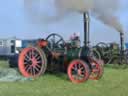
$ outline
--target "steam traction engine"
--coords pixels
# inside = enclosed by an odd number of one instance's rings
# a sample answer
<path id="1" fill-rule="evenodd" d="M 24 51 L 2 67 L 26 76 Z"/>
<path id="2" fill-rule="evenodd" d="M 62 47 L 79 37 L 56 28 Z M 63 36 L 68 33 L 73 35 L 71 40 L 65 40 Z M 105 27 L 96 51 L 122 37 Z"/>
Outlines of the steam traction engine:
<path id="1" fill-rule="evenodd" d="M 35 46 L 31 46 L 22 50 L 20 54 L 18 63 L 19 69 L 22 75 L 26 77 L 31 77 L 35 78 L 45 73 L 46 70 L 53 69 L 57 64 L 58 69 L 62 71 L 62 70 L 66 71 L 70 80 L 75 83 L 79 83 L 87 81 L 89 78 L 95 80 L 96 80 L 100 79 L 103 73 L 103 62 L 100 60 L 95 59 L 94 56 L 93 56 L 88 44 L 89 44 L 89 18 L 88 13 L 84 13 L 84 45 L 82 48 L 79 43 L 80 43 L 79 38 L 76 38 L 72 40 L 69 42 L 65 42 L 65 40 L 58 34 L 53 33 L 49 35 L 46 39 L 43 39 L 39 40 Z"/>

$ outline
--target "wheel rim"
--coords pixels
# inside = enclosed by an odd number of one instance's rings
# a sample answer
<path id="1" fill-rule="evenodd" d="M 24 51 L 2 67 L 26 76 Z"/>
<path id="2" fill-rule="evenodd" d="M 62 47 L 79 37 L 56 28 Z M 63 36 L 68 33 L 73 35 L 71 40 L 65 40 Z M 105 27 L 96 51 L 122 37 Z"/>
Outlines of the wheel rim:
<path id="1" fill-rule="evenodd" d="M 35 77 L 39 76 L 43 73 L 45 72 L 46 67 L 45 63 L 46 65 L 46 62 L 44 56 L 42 54 L 44 53 L 41 53 L 38 49 L 34 48 L 30 47 L 32 48 L 27 48 L 23 49 L 23 50 L 20 55 L 19 58 L 19 69 L 22 75 L 26 77 Z"/>
<path id="2" fill-rule="evenodd" d="M 80 60 L 75 60 L 71 62 L 68 68 L 68 75 L 70 80 L 74 83 L 80 83 L 84 82 L 88 79 L 89 75 L 89 69 L 88 65 L 84 62 Z"/>
<path id="3" fill-rule="evenodd" d="M 92 69 L 91 74 L 89 78 L 89 79 L 93 80 L 97 80 L 100 79 L 103 73 L 103 62 L 102 62 L 99 60 L 93 60 L 91 61 Z"/>

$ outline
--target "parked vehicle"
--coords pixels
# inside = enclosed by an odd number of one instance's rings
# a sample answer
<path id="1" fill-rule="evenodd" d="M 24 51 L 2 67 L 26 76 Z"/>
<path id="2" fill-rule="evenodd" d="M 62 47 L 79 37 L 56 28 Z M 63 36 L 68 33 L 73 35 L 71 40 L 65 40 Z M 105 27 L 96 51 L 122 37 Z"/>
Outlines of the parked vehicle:
<path id="1" fill-rule="evenodd" d="M 5 58 L 8 59 L 8 58 L 16 53 L 18 53 L 18 48 L 22 47 L 21 46 L 21 40 L 13 38 L 11 39 L 0 39 L 0 56 L 1 58 Z"/>
<path id="2" fill-rule="evenodd" d="M 36 44 L 37 40 L 20 40 L 19 44 L 18 41 L 14 41 L 18 43 L 17 45 L 21 45 L 15 48 L 16 50 L 13 54 L 8 57 L 9 62 L 9 66 L 12 68 L 17 68 L 18 66 L 18 60 L 19 54 L 22 50 L 24 48 L 28 47 L 28 46 Z"/>
<path id="3" fill-rule="evenodd" d="M 120 53 L 122 52 L 119 45 L 120 44 L 114 43 L 108 43 L 100 42 L 94 47 L 97 52 L 101 54 L 100 55 L 99 57 L 103 60 L 104 60 L 104 63 L 107 64 L 128 64 L 128 49 L 123 50 L 123 54 Z"/>

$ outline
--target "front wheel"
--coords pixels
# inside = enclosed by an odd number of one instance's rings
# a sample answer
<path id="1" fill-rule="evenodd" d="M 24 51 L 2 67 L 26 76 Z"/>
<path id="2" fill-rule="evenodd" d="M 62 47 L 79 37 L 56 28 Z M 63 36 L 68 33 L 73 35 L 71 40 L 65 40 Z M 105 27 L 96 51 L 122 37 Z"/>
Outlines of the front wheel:
<path id="1" fill-rule="evenodd" d="M 86 65 L 88 64 L 83 61 L 78 59 L 76 60 L 74 60 L 69 64 L 68 69 L 68 76 L 70 80 L 74 83 L 80 83 L 84 82 L 88 80 L 90 74 L 90 70 L 88 65 Z"/>

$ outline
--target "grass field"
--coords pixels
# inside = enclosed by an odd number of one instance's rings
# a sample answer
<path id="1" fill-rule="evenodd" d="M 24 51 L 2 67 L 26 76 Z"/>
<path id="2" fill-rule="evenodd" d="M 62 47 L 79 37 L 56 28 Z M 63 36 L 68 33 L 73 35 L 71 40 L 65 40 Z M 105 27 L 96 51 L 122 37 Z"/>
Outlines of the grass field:
<path id="1" fill-rule="evenodd" d="M 105 67 L 105 69 L 104 76 L 98 81 L 94 81 L 90 80 L 85 83 L 79 84 L 74 84 L 69 81 L 66 74 L 49 74 L 47 73 L 39 78 L 35 80 L 30 81 L 18 82 L 0 82 L 0 96 L 128 96 L 128 68 L 124 69 L 120 68 L 114 68 L 110 65 L 109 65 Z M 7 63 L 8 62 L 1 61 L 0 64 L 1 65 L 7 66 L 7 65 L 3 63 Z"/>

